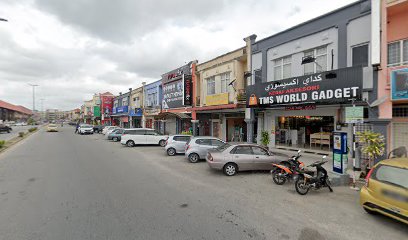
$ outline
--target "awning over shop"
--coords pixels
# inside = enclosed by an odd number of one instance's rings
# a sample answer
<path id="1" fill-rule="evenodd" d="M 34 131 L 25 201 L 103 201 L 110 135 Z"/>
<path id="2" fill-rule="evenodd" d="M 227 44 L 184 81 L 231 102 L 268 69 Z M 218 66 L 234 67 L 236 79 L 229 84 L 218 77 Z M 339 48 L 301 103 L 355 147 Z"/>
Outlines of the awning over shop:
<path id="1" fill-rule="evenodd" d="M 185 113 L 166 112 L 162 112 L 156 116 L 154 117 L 157 119 L 163 119 L 167 117 L 176 117 L 182 119 L 191 119 L 191 116 L 190 116 Z"/>

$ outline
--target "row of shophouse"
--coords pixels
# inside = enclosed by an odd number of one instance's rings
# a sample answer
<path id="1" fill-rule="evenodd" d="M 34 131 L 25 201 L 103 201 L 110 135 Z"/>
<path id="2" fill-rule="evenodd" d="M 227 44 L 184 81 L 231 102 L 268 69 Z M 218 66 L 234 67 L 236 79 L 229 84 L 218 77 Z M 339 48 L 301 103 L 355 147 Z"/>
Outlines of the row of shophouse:
<path id="1" fill-rule="evenodd" d="M 260 40 L 254 34 L 245 38 L 242 47 L 202 63 L 193 60 L 185 65 L 162 74 L 161 79 L 115 95 L 108 92 L 94 95 L 93 99 L 85 102 L 81 109 L 81 118 L 87 123 L 96 122 L 106 125 L 116 125 L 124 127 L 149 127 L 166 134 L 189 132 L 194 135 L 210 135 L 229 141 L 260 142 L 261 131 L 267 131 L 271 137 L 269 147 L 296 147 L 329 150 L 333 147 L 333 131 L 347 132 L 351 142 L 353 130 L 352 121 L 357 131 L 372 130 L 381 133 L 387 138 L 387 150 L 400 146 L 408 146 L 408 27 L 408 1 L 394 0 L 359 1 Z"/>

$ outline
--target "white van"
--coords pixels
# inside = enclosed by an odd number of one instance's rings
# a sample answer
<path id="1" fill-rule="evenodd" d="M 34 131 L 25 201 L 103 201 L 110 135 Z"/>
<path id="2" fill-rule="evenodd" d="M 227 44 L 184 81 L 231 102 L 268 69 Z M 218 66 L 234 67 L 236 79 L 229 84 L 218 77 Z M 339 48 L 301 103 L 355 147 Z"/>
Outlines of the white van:
<path id="1" fill-rule="evenodd" d="M 159 145 L 163 147 L 164 147 L 168 138 L 168 135 L 163 135 L 157 132 L 156 130 L 148 128 L 139 128 L 135 129 L 127 130 L 121 138 L 121 144 L 125 145 L 129 147 L 133 147 L 136 145 Z"/>

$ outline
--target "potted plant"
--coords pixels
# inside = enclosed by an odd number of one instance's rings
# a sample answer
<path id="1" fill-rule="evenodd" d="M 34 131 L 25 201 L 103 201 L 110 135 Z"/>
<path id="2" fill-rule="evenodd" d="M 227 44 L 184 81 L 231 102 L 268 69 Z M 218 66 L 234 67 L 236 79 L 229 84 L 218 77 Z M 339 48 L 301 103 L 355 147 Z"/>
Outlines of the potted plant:
<path id="1" fill-rule="evenodd" d="M 270 136 L 268 131 L 263 130 L 261 133 L 261 138 L 260 140 L 262 145 L 266 147 L 267 149 L 270 142 Z"/>
<path id="2" fill-rule="evenodd" d="M 371 131 L 366 131 L 362 132 L 357 132 L 358 142 L 362 147 L 361 149 L 364 154 L 367 154 L 368 158 L 368 161 L 366 165 L 366 169 L 369 170 L 374 164 L 374 160 L 383 155 L 385 150 L 385 140 L 383 135 L 382 134 Z"/>

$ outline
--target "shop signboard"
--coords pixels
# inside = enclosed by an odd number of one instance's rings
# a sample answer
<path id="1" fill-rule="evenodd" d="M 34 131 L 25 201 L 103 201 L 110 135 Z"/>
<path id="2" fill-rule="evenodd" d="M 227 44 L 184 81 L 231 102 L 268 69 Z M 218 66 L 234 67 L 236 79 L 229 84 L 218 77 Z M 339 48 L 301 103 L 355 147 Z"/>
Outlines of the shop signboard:
<path id="1" fill-rule="evenodd" d="M 102 111 L 104 116 L 106 117 L 108 115 L 112 112 L 113 104 L 113 96 L 103 96 L 102 94 L 101 99 L 101 111 Z"/>
<path id="2" fill-rule="evenodd" d="M 348 123 L 364 123 L 364 107 L 360 106 L 355 106 L 351 107 L 346 107 L 345 110 L 345 122 Z"/>
<path id="3" fill-rule="evenodd" d="M 128 113 L 128 106 L 120 106 L 122 107 L 117 107 L 116 109 L 116 113 Z"/>
<path id="4" fill-rule="evenodd" d="M 357 100 L 361 100 L 362 94 L 362 67 L 352 67 L 302 76 L 276 81 L 255 84 L 247 87 L 247 107 L 254 108 L 264 108 L 283 107 L 297 105 L 320 105 L 343 104 L 351 103 L 352 99 Z"/>
<path id="5" fill-rule="evenodd" d="M 162 105 L 163 109 L 182 107 L 183 99 L 183 83 L 181 78 L 180 80 L 174 81 L 170 83 L 163 85 L 163 98 Z"/>
<path id="6" fill-rule="evenodd" d="M 141 117 L 143 115 L 143 111 L 142 108 L 134 108 L 136 109 L 131 109 L 129 113 L 129 116 L 136 117 Z"/>
<path id="7" fill-rule="evenodd" d="M 408 68 L 405 68 L 401 69 L 395 70 L 391 72 L 391 100 L 395 101 L 402 100 L 408 100 Z"/>
<path id="8" fill-rule="evenodd" d="M 182 77 L 182 79 L 168 83 L 164 85 L 163 86 L 163 98 L 162 105 L 163 109 L 177 108 L 180 107 L 187 106 L 191 106 L 192 104 L 192 84 L 191 75 L 186 75 L 186 77 Z"/>
<path id="9" fill-rule="evenodd" d="M 192 85 L 192 75 L 188 74 L 183 74 L 183 106 L 192 105 L 192 100 L 193 96 L 192 91 L 193 86 Z"/>
<path id="10" fill-rule="evenodd" d="M 192 92 L 191 62 L 179 68 L 162 75 L 162 92 L 163 96 L 162 103 L 162 108 L 165 109 L 177 108 L 185 106 L 191 106 L 193 97 Z"/>
<path id="11" fill-rule="evenodd" d="M 228 104 L 229 100 L 229 98 L 228 91 L 227 93 L 223 93 L 211 95 L 207 95 L 206 98 L 206 105 L 208 106 L 219 105 Z"/>
<path id="12" fill-rule="evenodd" d="M 100 106 L 94 106 L 93 110 L 94 114 L 94 117 L 101 117 Z"/>

